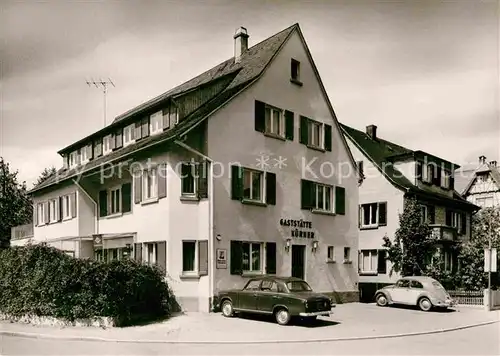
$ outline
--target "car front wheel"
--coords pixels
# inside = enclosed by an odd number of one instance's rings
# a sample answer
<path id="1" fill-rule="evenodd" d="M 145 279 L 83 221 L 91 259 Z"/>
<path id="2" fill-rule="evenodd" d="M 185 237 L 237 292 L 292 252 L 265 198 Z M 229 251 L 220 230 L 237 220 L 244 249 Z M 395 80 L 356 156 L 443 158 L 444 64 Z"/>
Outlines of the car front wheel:
<path id="1" fill-rule="evenodd" d="M 428 298 L 424 297 L 418 301 L 418 305 L 419 307 L 422 311 L 428 311 L 432 308 L 432 304 L 430 300 Z"/>
<path id="2" fill-rule="evenodd" d="M 222 304 L 222 312 L 225 317 L 231 317 L 235 314 L 234 313 L 233 307 L 231 301 L 227 300 L 225 300 Z"/>
<path id="3" fill-rule="evenodd" d="M 291 316 L 287 309 L 281 308 L 282 309 L 278 309 L 275 313 L 275 318 L 278 324 L 281 325 L 287 325 L 289 322 L 291 318 Z"/>
<path id="4" fill-rule="evenodd" d="M 376 296 L 376 302 L 378 306 L 387 306 L 388 302 L 386 296 L 382 293 L 381 293 Z"/>

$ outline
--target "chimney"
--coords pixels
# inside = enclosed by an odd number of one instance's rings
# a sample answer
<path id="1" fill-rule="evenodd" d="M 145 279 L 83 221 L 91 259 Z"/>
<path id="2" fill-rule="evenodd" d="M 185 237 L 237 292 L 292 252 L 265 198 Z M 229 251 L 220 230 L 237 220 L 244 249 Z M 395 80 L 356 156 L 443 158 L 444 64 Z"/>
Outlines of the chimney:
<path id="1" fill-rule="evenodd" d="M 482 156 L 479 156 L 479 164 L 485 164 L 486 162 L 486 157 L 484 155 L 480 155 Z"/>
<path id="2" fill-rule="evenodd" d="M 236 32 L 234 36 L 234 55 L 235 63 L 239 63 L 241 58 L 241 56 L 244 52 L 248 50 L 248 38 L 249 36 L 245 27 L 241 27 L 236 30 Z"/>
<path id="3" fill-rule="evenodd" d="M 491 167 L 496 168 L 497 166 L 497 161 L 490 161 L 489 164 Z"/>
<path id="4" fill-rule="evenodd" d="M 372 140 L 376 140 L 377 138 L 377 126 L 372 124 L 366 127 L 366 133 Z"/>

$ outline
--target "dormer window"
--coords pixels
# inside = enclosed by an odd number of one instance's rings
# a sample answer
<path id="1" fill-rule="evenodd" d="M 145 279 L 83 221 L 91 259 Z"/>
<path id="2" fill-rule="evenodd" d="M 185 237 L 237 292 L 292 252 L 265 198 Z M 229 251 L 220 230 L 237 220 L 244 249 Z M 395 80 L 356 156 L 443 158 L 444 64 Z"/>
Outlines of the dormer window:
<path id="1" fill-rule="evenodd" d="M 443 171 L 441 177 L 441 187 L 447 189 L 449 188 L 449 173 L 445 171 Z"/>
<path id="2" fill-rule="evenodd" d="M 69 154 L 69 167 L 72 168 L 77 165 L 77 153 L 78 152 L 74 151 Z"/>
<path id="3" fill-rule="evenodd" d="M 114 136 L 115 142 L 114 149 L 118 149 L 122 147 L 123 147 L 123 129 L 119 129 L 115 134 Z"/>
<path id="4" fill-rule="evenodd" d="M 132 124 L 124 128 L 123 133 L 123 145 L 126 146 L 130 144 L 134 143 L 135 139 L 135 124 Z"/>
<path id="5" fill-rule="evenodd" d="M 111 152 L 112 150 L 112 135 L 108 135 L 103 138 L 103 154 L 105 155 Z"/>

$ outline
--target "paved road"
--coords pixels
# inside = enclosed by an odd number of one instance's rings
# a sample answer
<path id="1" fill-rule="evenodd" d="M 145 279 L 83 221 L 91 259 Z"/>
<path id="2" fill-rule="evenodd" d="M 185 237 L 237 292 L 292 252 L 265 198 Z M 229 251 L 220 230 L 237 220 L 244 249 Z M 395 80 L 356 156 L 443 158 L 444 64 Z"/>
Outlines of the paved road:
<path id="1" fill-rule="evenodd" d="M 288 355 L 392 355 L 500 355 L 500 323 L 445 333 L 387 339 L 317 343 L 286 344 L 242 345 L 192 345 L 105 343 L 31 339 L 15 337 L 0 336 L 0 355 L 141 355 Z"/>

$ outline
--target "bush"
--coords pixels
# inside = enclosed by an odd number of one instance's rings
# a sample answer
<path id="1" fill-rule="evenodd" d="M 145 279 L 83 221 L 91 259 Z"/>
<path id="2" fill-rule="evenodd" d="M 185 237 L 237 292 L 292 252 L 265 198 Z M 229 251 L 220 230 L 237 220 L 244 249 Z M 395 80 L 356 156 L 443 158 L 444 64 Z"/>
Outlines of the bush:
<path id="1" fill-rule="evenodd" d="M 164 275 L 159 269 L 141 264 L 132 260 L 118 261 L 110 263 L 72 258 L 59 250 L 42 244 L 0 249 L 0 312 L 14 317 L 31 316 L 50 316 L 72 322 L 78 319 L 90 319 L 100 317 L 111 317 L 118 326 L 132 325 L 134 323 L 168 317 L 175 305 L 175 299 L 164 279 Z"/>

